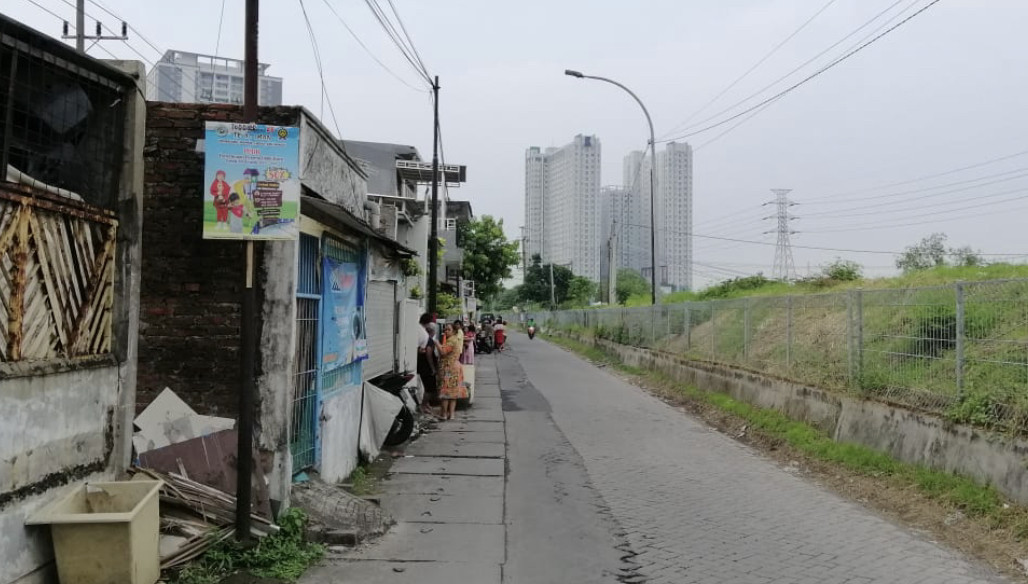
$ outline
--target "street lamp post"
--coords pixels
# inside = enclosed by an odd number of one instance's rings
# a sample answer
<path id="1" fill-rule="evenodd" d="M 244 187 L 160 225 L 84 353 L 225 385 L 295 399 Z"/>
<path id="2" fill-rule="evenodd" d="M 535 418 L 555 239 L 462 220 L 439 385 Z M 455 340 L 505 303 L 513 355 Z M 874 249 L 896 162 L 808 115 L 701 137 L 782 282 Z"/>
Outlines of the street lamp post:
<path id="1" fill-rule="evenodd" d="M 629 94 L 641 107 L 648 123 L 650 134 L 651 161 L 650 176 L 651 229 L 651 300 L 653 305 L 657 305 L 657 277 L 656 238 L 656 198 L 655 194 L 656 188 L 656 146 L 654 129 L 651 117 L 643 103 L 635 93 L 622 84 L 611 79 L 597 76 L 585 75 L 579 71 L 565 70 L 565 75 L 582 79 L 592 79 L 606 82 L 617 86 Z"/>

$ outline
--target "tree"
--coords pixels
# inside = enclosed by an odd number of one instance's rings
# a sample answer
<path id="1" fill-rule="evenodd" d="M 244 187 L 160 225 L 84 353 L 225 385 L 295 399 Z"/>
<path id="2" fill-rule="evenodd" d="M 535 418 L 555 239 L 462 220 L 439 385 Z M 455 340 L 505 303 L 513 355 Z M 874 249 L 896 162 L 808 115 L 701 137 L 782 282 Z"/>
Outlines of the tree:
<path id="1" fill-rule="evenodd" d="M 975 251 L 969 246 L 963 246 L 963 247 L 951 249 L 950 252 L 953 257 L 953 265 L 965 267 L 981 266 L 985 264 L 984 259 L 979 252 Z"/>
<path id="2" fill-rule="evenodd" d="M 550 271 L 551 264 L 541 264 L 541 257 L 536 253 L 532 258 L 532 264 L 526 272 L 524 282 L 521 291 L 521 299 L 526 302 L 549 306 L 551 299 Z M 572 271 L 567 267 L 558 265 L 552 265 L 553 287 L 553 296 L 558 305 L 569 298 L 569 286 L 575 277 Z"/>
<path id="3" fill-rule="evenodd" d="M 945 265 L 946 250 L 945 245 L 947 237 L 944 233 L 934 233 L 924 238 L 916 245 L 908 246 L 896 261 L 896 266 L 904 272 L 912 272 Z"/>
<path id="4" fill-rule="evenodd" d="M 907 273 L 946 265 L 963 266 L 979 266 L 985 263 L 980 253 L 968 246 L 946 249 L 945 244 L 947 237 L 945 233 L 935 233 L 923 239 L 916 245 L 907 247 L 896 261 L 896 267 Z M 946 256 L 953 256 L 952 262 L 947 262 Z"/>
<path id="5" fill-rule="evenodd" d="M 461 224 L 459 235 L 464 253 L 462 268 L 464 278 L 474 281 L 476 293 L 481 299 L 490 299 L 502 290 L 501 284 L 502 280 L 511 276 L 511 268 L 519 263 L 520 257 L 518 252 L 519 246 L 517 241 L 512 242 L 508 241 L 503 231 L 503 221 L 484 214 L 480 219 Z"/>
<path id="6" fill-rule="evenodd" d="M 497 310 L 509 310 L 520 302 L 521 295 L 523 286 L 519 285 L 508 289 L 504 289 L 494 297 L 490 307 Z"/>
<path id="7" fill-rule="evenodd" d="M 595 297 L 598 291 L 598 285 L 587 278 L 580 276 L 573 276 L 568 286 L 566 299 L 561 306 L 568 308 L 575 308 L 589 306 L 592 301 Z"/>
<path id="8" fill-rule="evenodd" d="M 820 277 L 823 279 L 842 282 L 847 281 L 854 281 L 862 279 L 862 266 L 855 261 L 838 258 L 830 263 L 821 267 L 821 272 Z"/>
<path id="9" fill-rule="evenodd" d="M 649 282 L 645 279 L 637 272 L 631 269 L 626 268 L 618 269 L 616 285 L 616 294 L 617 302 L 622 305 L 626 304 L 629 298 L 633 296 L 647 294 L 651 291 Z"/>

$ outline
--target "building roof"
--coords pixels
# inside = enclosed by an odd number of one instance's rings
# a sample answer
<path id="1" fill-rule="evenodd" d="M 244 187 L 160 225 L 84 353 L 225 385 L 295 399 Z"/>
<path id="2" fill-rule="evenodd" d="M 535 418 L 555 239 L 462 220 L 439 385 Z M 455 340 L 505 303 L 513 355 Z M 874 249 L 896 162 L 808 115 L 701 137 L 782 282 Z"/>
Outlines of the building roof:
<path id="1" fill-rule="evenodd" d="M 365 221 L 351 213 L 342 206 L 318 197 L 306 195 L 301 195 L 301 213 L 321 223 L 343 230 L 356 232 L 369 238 L 401 255 L 414 256 L 418 255 L 416 251 L 406 247 L 395 240 L 375 230 Z"/>
<path id="2" fill-rule="evenodd" d="M 398 144 L 347 140 L 342 140 L 342 144 L 350 156 L 359 160 L 368 176 L 367 185 L 369 194 L 383 196 L 397 196 L 399 192 L 397 180 L 396 160 L 410 160 L 421 161 L 420 155 L 414 146 Z"/>

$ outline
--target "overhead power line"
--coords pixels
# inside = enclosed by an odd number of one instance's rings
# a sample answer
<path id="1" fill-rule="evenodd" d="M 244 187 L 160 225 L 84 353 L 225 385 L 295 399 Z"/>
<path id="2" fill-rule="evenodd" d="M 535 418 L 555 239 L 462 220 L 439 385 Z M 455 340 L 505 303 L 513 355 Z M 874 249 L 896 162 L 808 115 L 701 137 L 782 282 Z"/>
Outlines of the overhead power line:
<path id="1" fill-rule="evenodd" d="M 713 120 L 758 97 L 765 92 L 804 68 L 867 27 L 905 0 L 896 0 L 892 4 L 884 9 L 842 38 L 820 52 L 748 96 L 690 126 L 683 127 L 682 131 L 688 131 Z M 667 132 L 662 137 L 674 132 Z M 915 3 L 920 0 L 911 0 Z"/>
<path id="2" fill-rule="evenodd" d="M 805 249 L 821 251 L 829 251 L 841 253 L 854 253 L 888 255 L 898 255 L 905 252 L 899 251 L 852 249 L 791 244 L 793 249 Z M 706 239 L 739 243 L 774 247 L 778 243 L 763 241 L 749 240 L 737 238 L 723 237 L 710 235 L 672 230 L 673 233 L 699 238 Z M 1024 253 L 1010 252 L 1003 253 L 982 253 L 977 255 L 986 256 L 1017 256 L 1028 255 Z M 630 224 L 631 226 L 648 229 L 647 225 Z"/>
<path id="3" fill-rule="evenodd" d="M 1028 177 L 1028 173 L 1021 174 L 976 185 L 962 187 L 940 192 L 906 198 L 902 200 L 854 207 L 844 209 L 806 213 L 805 217 L 842 217 L 879 216 L 885 213 L 898 213 L 913 211 L 918 215 L 924 215 L 924 202 L 912 207 L 892 208 L 892 206 L 910 203 L 916 201 L 969 191 L 992 185 Z M 946 201 L 935 204 L 944 205 L 962 204 L 971 201 L 986 199 L 1024 191 L 1024 187 L 990 194 L 962 198 L 956 201 Z"/>
<path id="4" fill-rule="evenodd" d="M 327 99 L 329 109 L 336 131 L 336 138 L 341 139 L 342 135 L 338 121 L 331 98 L 328 95 L 327 88 L 325 83 L 323 63 L 321 57 L 319 45 L 303 0 L 298 0 L 300 5 L 313 51 L 316 67 L 318 72 L 321 85 L 321 94 L 322 106 Z M 323 118 L 323 109 L 319 116 Z"/>
<path id="5" fill-rule="evenodd" d="M 903 180 L 855 190 L 828 195 L 813 197 L 808 201 L 819 201 L 829 199 L 833 199 L 855 195 L 893 187 L 911 184 L 958 173 L 994 164 L 1000 162 L 1023 156 L 1028 155 L 1028 150 L 1022 150 L 1022 151 L 972 164 L 954 169 L 932 174 L 924 175 L 911 179 Z"/>
<path id="6" fill-rule="evenodd" d="M 701 113 L 723 96 L 775 54 L 786 44 L 808 26 L 812 22 L 832 5 L 837 0 L 829 0 L 822 7 L 804 22 L 800 26 L 768 52 L 759 60 L 742 74 L 726 86 L 717 94 L 701 107 L 688 116 L 685 120 L 674 127 L 662 137 L 666 136 L 677 131 L 688 124 L 693 118 Z"/>
<path id="7" fill-rule="evenodd" d="M 420 92 L 424 90 L 413 85 L 403 78 L 376 56 L 343 18 L 331 3 L 327 0 L 323 0 L 324 3 L 342 25 L 348 33 L 374 62 L 376 63 L 385 71 L 400 82 L 413 90 Z"/>
<path id="8" fill-rule="evenodd" d="M 905 24 L 942 0 L 933 0 L 914 13 L 858 47 L 848 52 L 841 57 L 784 90 L 762 101 L 755 105 L 725 119 L 705 127 L 670 138 L 664 139 L 657 142 L 669 142 L 689 137 L 723 126 L 784 96 L 838 65 Z"/>
<path id="9" fill-rule="evenodd" d="M 412 43 L 408 48 L 409 38 L 406 42 L 398 32 L 390 20 L 376 0 L 363 0 L 388 37 L 397 48 L 405 59 L 418 74 L 431 86 L 433 82 L 432 76 L 424 66 Z"/>

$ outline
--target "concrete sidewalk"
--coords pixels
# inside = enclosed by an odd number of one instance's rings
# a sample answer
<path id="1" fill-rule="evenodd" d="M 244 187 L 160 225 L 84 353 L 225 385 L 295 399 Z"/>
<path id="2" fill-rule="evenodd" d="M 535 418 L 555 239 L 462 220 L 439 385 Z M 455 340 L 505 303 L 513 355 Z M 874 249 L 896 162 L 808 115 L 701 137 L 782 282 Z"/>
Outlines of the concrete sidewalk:
<path id="1" fill-rule="evenodd" d="M 407 457 L 396 460 L 382 486 L 382 508 L 399 522 L 388 534 L 371 544 L 340 552 L 330 552 L 319 566 L 311 570 L 300 580 L 301 584 L 326 584 L 339 582 L 445 584 L 461 583 L 492 584 L 501 582 L 506 543 L 504 517 L 506 433 L 497 371 L 492 356 L 480 356 L 481 363 L 476 368 L 476 395 L 474 407 L 457 413 L 457 419 L 442 423 L 406 448 Z"/>

